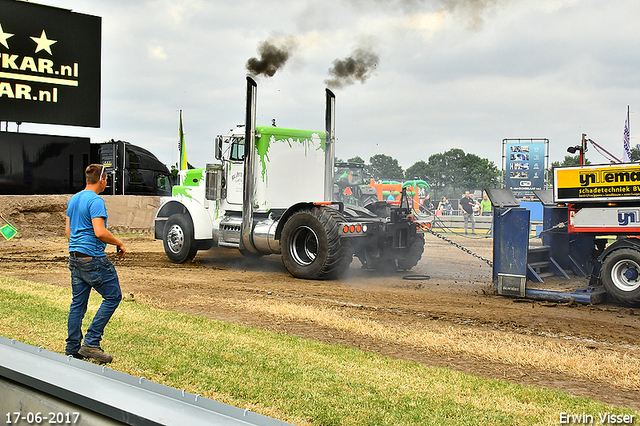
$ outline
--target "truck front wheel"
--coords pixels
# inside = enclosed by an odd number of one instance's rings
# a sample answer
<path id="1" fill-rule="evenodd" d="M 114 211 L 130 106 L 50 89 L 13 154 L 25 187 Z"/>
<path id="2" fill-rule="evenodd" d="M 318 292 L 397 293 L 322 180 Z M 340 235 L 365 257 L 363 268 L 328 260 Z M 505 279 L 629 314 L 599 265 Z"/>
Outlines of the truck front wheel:
<path id="1" fill-rule="evenodd" d="M 296 278 L 309 279 L 331 279 L 336 278 L 346 270 L 351 262 L 352 254 L 350 246 L 341 242 L 338 225 L 343 219 L 339 212 L 331 208 L 321 207 L 320 208 L 304 209 L 293 214 L 284 225 L 281 237 L 281 250 L 283 263 L 289 272 Z"/>
<path id="2" fill-rule="evenodd" d="M 611 252 L 603 261 L 603 265 L 601 275 L 604 286 L 608 294 L 620 302 L 630 305 L 635 305 L 640 304 L 640 252 L 633 249 L 623 248 Z"/>
<path id="3" fill-rule="evenodd" d="M 194 236 L 193 227 L 188 216 L 184 214 L 173 214 L 167 221 L 164 227 L 163 236 L 163 243 L 165 252 L 168 258 L 174 263 L 180 264 L 193 259 L 197 251 Z"/>

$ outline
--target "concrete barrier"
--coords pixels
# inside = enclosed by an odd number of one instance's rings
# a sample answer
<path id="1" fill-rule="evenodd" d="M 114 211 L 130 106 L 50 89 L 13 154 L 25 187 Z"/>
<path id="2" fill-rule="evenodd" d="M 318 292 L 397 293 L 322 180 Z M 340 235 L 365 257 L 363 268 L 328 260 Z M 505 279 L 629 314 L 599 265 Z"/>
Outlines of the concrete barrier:
<path id="1" fill-rule="evenodd" d="M 108 224 L 109 229 L 113 232 L 120 233 L 134 233 L 151 234 L 153 230 L 155 215 L 161 203 L 161 197 L 153 196 L 112 195 L 103 197 L 109 215 Z"/>
<path id="2" fill-rule="evenodd" d="M 464 229 L 464 217 L 461 215 L 444 215 L 440 216 L 437 216 L 433 223 L 433 229 L 439 231 L 455 230 L 457 232 Z M 493 220 L 492 216 L 475 216 L 475 227 L 476 231 L 480 230 L 487 231 L 491 229 L 492 221 Z"/>

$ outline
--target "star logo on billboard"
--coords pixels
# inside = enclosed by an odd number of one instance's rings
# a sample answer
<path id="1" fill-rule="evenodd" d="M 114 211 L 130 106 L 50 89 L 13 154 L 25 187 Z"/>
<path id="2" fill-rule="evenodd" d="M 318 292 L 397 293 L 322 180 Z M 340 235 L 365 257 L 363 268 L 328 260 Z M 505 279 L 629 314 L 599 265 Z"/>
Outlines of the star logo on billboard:
<path id="1" fill-rule="evenodd" d="M 37 43 L 37 47 L 36 48 L 35 53 L 37 53 L 42 50 L 46 50 L 51 56 L 52 54 L 51 49 L 51 45 L 57 42 L 56 40 L 52 40 L 48 39 L 45 31 L 44 28 L 40 37 L 30 37 L 33 41 Z"/>
<path id="2" fill-rule="evenodd" d="M 8 49 L 9 47 L 7 41 L 7 39 L 13 36 L 14 34 L 9 33 L 5 33 L 0 23 L 0 44 L 1 44 L 6 48 Z"/>
<path id="3" fill-rule="evenodd" d="M 44 29 L 39 37 L 30 37 L 36 44 L 35 53 L 44 50 L 52 56 L 51 46 L 58 41 L 56 40 L 52 40 L 48 38 Z M 9 46 L 7 40 L 15 35 L 15 34 L 5 32 L 0 23 L 0 44 L 9 50 Z"/>

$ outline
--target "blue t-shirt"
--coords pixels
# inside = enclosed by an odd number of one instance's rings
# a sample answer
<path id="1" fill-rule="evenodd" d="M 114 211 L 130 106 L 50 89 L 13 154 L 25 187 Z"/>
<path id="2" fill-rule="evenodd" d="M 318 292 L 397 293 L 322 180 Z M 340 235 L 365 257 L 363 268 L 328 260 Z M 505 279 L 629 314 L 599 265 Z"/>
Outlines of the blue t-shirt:
<path id="1" fill-rule="evenodd" d="M 90 190 L 84 190 L 71 197 L 68 203 L 66 215 L 69 217 L 70 227 L 69 252 L 76 251 L 91 256 L 98 257 L 105 256 L 105 248 L 107 244 L 101 241 L 96 237 L 91 219 L 98 217 L 104 218 L 106 226 L 108 216 L 104 200 L 94 192 Z"/>

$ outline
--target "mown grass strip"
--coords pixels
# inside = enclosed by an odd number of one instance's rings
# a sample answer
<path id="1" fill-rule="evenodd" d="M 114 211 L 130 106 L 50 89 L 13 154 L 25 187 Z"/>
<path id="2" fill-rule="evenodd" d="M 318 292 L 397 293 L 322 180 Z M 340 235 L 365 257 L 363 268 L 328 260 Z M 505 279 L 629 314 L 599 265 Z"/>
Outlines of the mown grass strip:
<path id="1" fill-rule="evenodd" d="M 134 302 L 123 302 L 107 328 L 103 347 L 116 358 L 111 368 L 181 389 L 297 424 L 326 425 L 519 425 L 558 424 L 560 413 L 590 413 L 638 414 L 629 410 L 619 409 L 584 398 L 575 398 L 563 393 L 480 378 L 446 369 L 426 367 L 417 363 L 396 360 L 342 346 L 337 346 L 180 313 L 160 310 Z M 63 352 L 70 292 L 58 287 L 0 277 L 0 335 L 58 352 Z M 91 297 L 86 322 L 95 314 L 101 298 Z"/>
<path id="2" fill-rule="evenodd" d="M 463 326 L 456 324 L 446 324 L 436 321 L 414 325 L 390 326 L 368 318 L 355 318 L 336 308 L 312 306 L 275 299 L 263 300 L 238 300 L 226 299 L 215 302 L 258 314 L 267 314 L 280 319 L 311 322 L 333 329 L 396 344 L 423 349 L 439 355 L 460 355 L 483 358 L 495 362 L 502 362 L 523 368 L 533 367 L 539 370 L 553 371 L 634 391 L 640 391 L 640 357 L 580 346 L 560 339 L 552 339 L 539 336 L 524 335 L 497 330 Z"/>

